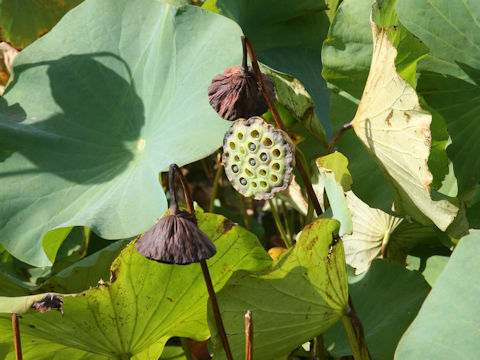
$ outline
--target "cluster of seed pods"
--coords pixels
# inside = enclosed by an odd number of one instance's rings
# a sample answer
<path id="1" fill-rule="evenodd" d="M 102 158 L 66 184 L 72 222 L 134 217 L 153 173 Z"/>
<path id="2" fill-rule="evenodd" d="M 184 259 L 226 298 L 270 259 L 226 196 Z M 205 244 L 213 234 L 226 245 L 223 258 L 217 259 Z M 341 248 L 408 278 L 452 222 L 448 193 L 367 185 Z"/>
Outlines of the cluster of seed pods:
<path id="1" fill-rule="evenodd" d="M 246 197 L 252 197 L 258 200 L 274 198 L 275 193 L 286 189 L 289 184 L 294 165 L 294 146 L 287 134 L 266 123 L 261 117 L 255 116 L 248 119 L 240 119 L 236 120 L 225 135 L 223 145 L 223 159 L 226 175 L 236 190 Z"/>

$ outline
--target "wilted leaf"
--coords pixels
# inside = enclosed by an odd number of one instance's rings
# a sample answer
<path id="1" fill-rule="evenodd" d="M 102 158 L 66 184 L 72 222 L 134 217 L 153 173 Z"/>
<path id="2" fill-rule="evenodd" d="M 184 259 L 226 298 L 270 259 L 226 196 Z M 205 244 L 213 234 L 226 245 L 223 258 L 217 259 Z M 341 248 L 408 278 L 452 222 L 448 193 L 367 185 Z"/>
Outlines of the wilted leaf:
<path id="1" fill-rule="evenodd" d="M 392 233 L 395 229 L 402 221 L 402 219 L 388 214 L 379 209 L 371 208 L 363 202 L 350 190 L 346 196 L 353 223 L 353 233 L 349 235 L 348 234 L 343 236 L 346 260 L 348 264 L 356 269 L 356 275 L 365 272 L 369 267 L 371 262 L 381 254 L 382 247 L 386 247 Z"/>
<path id="2" fill-rule="evenodd" d="M 383 170 L 394 190 L 395 206 L 395 211 L 401 215 L 408 214 L 418 221 L 426 225 L 433 223 L 442 230 L 446 229 L 456 216 L 458 208 L 447 200 L 435 201 L 431 199 L 429 186 L 432 180 L 432 176 L 427 166 L 431 141 L 430 129 L 431 115 L 420 108 L 418 97 L 414 89 L 396 72 L 395 61 L 397 51 L 388 38 L 387 29 L 378 27 L 375 23 L 371 23 L 374 40 L 374 49 L 370 72 L 361 101 L 353 122 L 353 129 Z"/>
<path id="3" fill-rule="evenodd" d="M 428 227 L 397 217 L 388 214 L 378 209 L 370 207 L 357 198 L 353 192 L 349 191 L 346 196 L 348 207 L 352 216 L 353 226 L 353 232 L 343 236 L 347 264 L 348 264 L 356 269 L 356 274 L 359 274 L 367 270 L 373 260 L 381 255 L 391 260 L 404 264 L 408 253 L 416 247 L 423 246 L 442 245 L 437 232 L 434 227 Z"/>
<path id="4" fill-rule="evenodd" d="M 155 359 L 159 357 L 168 338 L 178 336 L 204 340 L 210 336 L 207 325 L 207 291 L 199 264 L 183 265 L 167 265 L 148 260 L 136 252 L 133 243 L 121 253 L 112 266 L 112 282 L 106 282 L 77 296 L 64 296 L 64 316 L 57 312 L 23 314 L 20 324 L 22 328 L 22 344 L 25 352 L 36 351 L 38 343 L 47 344 L 56 349 L 66 348 L 80 358 L 94 359 L 131 357 L 138 359 Z M 217 254 L 207 261 L 210 270 L 213 283 L 217 291 L 225 284 L 234 271 L 241 269 L 254 271 L 265 268 L 270 262 L 270 258 L 258 242 L 255 236 L 221 216 L 197 212 L 197 217 L 200 228 L 213 240 L 217 248 Z M 10 332 L 11 321 L 9 316 L 1 315 L 0 320 L 0 357 L 12 356 L 11 337 L 2 335 Z M 50 352 L 37 352 L 35 359 L 51 359 Z"/>
<path id="5" fill-rule="evenodd" d="M 342 242 L 332 245 L 332 236 L 338 232 L 339 223 L 331 219 L 320 219 L 305 228 L 295 246 L 285 253 L 269 267 L 257 272 L 240 271 L 235 274 L 217 295 L 224 323 L 234 357 L 239 359 L 244 358 L 245 345 L 244 316 L 247 310 L 251 310 L 254 324 L 253 354 L 259 354 L 262 360 L 277 359 L 288 354 L 296 347 L 323 332 L 341 318 L 348 307 L 347 277 Z M 225 355 L 216 331 L 211 312 L 209 312 L 210 322 L 215 345 L 215 358 L 224 359 Z"/>
<path id="6" fill-rule="evenodd" d="M 10 253 L 21 260 L 37 266 L 44 266 L 50 263 L 42 248 L 41 238 L 48 230 L 75 225 L 88 226 L 103 238 L 114 239 L 131 237 L 147 230 L 166 210 L 166 199 L 158 179 L 158 172 L 167 170 L 169 164 L 175 162 L 180 166 L 206 156 L 220 146 L 229 123 L 220 119 L 209 105 L 206 90 L 212 78 L 229 66 L 241 62 L 240 30 L 236 24 L 221 16 L 190 6 L 179 8 L 155 1 L 143 0 L 105 2 L 100 0 L 87 0 L 65 16 L 52 31 L 21 52 L 15 61 L 14 77 L 0 103 L 0 156 L 6 154 L 0 165 L 0 221 L 1 241 Z"/>
<path id="7" fill-rule="evenodd" d="M 364 89 L 370 66 L 372 50 L 372 38 L 369 20 L 369 14 L 372 8 L 372 0 L 343 0 L 338 8 L 322 50 L 322 60 L 324 65 L 322 73 L 329 85 L 329 89 L 333 93 L 330 97 L 330 115 L 332 123 L 332 129 L 335 133 L 345 124 L 351 121 L 354 116 Z M 391 188 L 377 165 L 369 155 L 353 131 L 347 131 L 337 144 L 338 149 L 349 159 L 349 169 L 354 180 L 352 188 L 356 195 L 370 206 L 389 211 L 393 200 Z M 375 191 L 371 191 L 371 184 L 374 180 L 375 184 Z"/>

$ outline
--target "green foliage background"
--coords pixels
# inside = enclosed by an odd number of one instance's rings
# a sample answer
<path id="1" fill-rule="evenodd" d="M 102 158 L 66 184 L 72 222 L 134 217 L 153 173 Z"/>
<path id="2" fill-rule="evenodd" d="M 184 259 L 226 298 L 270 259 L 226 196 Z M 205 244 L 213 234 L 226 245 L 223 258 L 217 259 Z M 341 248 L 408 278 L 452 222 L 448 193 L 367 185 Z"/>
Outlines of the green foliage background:
<path id="1" fill-rule="evenodd" d="M 0 24 L 2 39 L 22 50 L 16 59 L 7 89 L 0 103 L 0 358 L 15 359 L 9 313 L 22 313 L 21 325 L 24 357 L 43 359 L 169 359 L 189 357 L 174 343 L 178 337 L 213 341 L 213 358 L 225 358 L 197 263 L 186 266 L 160 264 L 146 260 L 135 251 L 132 240 L 150 228 L 168 209 L 160 174 L 173 162 L 181 166 L 199 161 L 208 168 L 208 156 L 220 147 L 229 123 L 219 118 L 208 102 L 207 89 L 213 76 L 242 61 L 240 35 L 249 36 L 263 68 L 275 81 L 277 104 L 307 168 L 325 212 L 320 219 L 313 218 L 300 177 L 265 211 L 272 214 L 279 203 L 287 235 L 297 243 L 272 262 L 265 239 L 282 227 L 235 214 L 237 199 L 223 182 L 226 200 L 213 209 L 243 224 L 234 224 L 223 216 L 197 210 L 198 225 L 217 245 L 217 254 L 208 262 L 235 358 L 244 358 L 243 316 L 246 310 L 253 311 L 255 359 L 303 358 L 301 345 L 322 334 L 329 357 L 353 354 L 339 320 L 349 315 L 351 298 L 363 324 L 371 359 L 476 358 L 480 317 L 476 300 L 480 291 L 478 250 L 480 219 L 480 3 L 476 0 L 332 0 L 322 1 L 224 0 L 197 2 L 140 0 L 26 1 L 0 0 Z M 392 111 L 414 111 L 429 120 L 420 130 L 427 155 L 410 142 L 420 121 L 388 129 Z M 408 89 L 395 98 L 371 81 L 388 73 L 386 61 L 371 62 L 380 49 L 394 58 L 395 89 Z M 65 315 L 52 311 L 42 314 L 31 308 L 32 303 L 51 293 L 63 296 Z M 336 155 L 322 157 L 338 129 L 353 120 L 354 131 L 347 131 L 336 145 Z M 378 102 L 383 107 L 381 114 L 369 114 L 367 121 L 381 120 L 360 131 L 360 118 Z M 425 164 L 429 177 L 414 181 L 420 170 L 409 168 L 408 155 Z M 408 90 L 419 106 L 402 108 Z M 395 131 L 397 143 L 388 142 L 388 131 Z M 382 148 L 395 148 L 386 161 Z M 453 214 L 446 223 L 442 211 L 446 208 Z M 334 246 L 331 239 L 339 233 L 343 239 Z M 420 188 L 424 197 L 408 195 Z"/>

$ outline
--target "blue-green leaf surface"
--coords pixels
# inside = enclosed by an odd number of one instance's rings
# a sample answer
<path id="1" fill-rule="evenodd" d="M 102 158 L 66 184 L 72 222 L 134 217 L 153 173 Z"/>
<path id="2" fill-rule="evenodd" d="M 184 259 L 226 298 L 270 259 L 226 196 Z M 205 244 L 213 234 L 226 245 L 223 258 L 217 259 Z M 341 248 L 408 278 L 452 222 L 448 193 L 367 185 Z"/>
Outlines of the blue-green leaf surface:
<path id="1" fill-rule="evenodd" d="M 13 79 L 0 103 L 0 222 L 1 242 L 9 252 L 19 259 L 37 266 L 44 266 L 50 263 L 42 247 L 41 238 L 48 230 L 75 225 L 86 225 L 105 239 L 126 238 L 146 231 L 166 211 L 166 199 L 158 179 L 158 172 L 167 170 L 170 163 L 185 164 L 206 156 L 220 146 L 229 123 L 219 118 L 208 102 L 207 89 L 212 78 L 226 68 L 241 61 L 240 30 L 236 24 L 221 16 L 190 6 L 179 8 L 152 0 L 114 1 L 88 0 L 65 16 L 53 30 L 23 51 L 15 62 Z"/>

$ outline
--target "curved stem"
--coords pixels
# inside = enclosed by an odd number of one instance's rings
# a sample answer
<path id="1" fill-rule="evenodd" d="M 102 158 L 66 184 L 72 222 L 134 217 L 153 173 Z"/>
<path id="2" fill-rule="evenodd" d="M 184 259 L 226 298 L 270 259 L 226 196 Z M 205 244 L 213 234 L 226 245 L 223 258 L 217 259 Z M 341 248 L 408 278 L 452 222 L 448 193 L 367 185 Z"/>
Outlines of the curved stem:
<path id="1" fill-rule="evenodd" d="M 242 36 L 242 42 L 245 43 L 251 60 L 252 66 L 256 76 L 259 87 L 271 112 L 274 119 L 278 127 L 279 128 L 287 133 L 287 130 L 275 106 L 273 99 L 268 95 L 262 73 L 261 73 L 254 50 L 249 40 L 246 36 Z M 312 202 L 318 217 L 323 213 L 319 202 L 313 189 L 312 183 L 305 170 L 296 151 L 295 153 L 296 165 L 305 185 L 309 198 Z"/>
<path id="2" fill-rule="evenodd" d="M 169 184 L 170 202 L 171 200 L 170 207 L 170 214 L 175 216 L 178 212 L 178 203 L 176 198 L 175 187 L 175 172 L 177 168 L 178 168 L 176 164 L 171 164 L 169 168 L 169 172 L 168 179 Z"/>
<path id="3" fill-rule="evenodd" d="M 327 155 L 333 152 L 333 150 L 339 140 L 345 132 L 353 127 L 353 123 L 351 122 L 348 123 L 343 125 L 331 141 L 327 149 Z"/>
<path id="4" fill-rule="evenodd" d="M 228 360 L 233 360 L 233 358 L 224 326 L 223 323 L 220 312 L 216 296 L 209 272 L 208 267 L 205 260 L 200 261 L 202 271 L 206 284 L 212 306 L 213 311 L 216 323 L 225 352 Z"/>
<path id="5" fill-rule="evenodd" d="M 242 38 L 243 55 L 242 64 L 242 69 L 243 73 L 246 73 L 248 70 L 247 57 L 247 53 L 246 42 L 243 36 Z"/>
<path id="6" fill-rule="evenodd" d="M 174 202 L 178 211 L 178 205 L 176 201 L 174 182 L 174 176 L 175 172 L 177 173 L 181 183 L 184 193 L 185 200 L 187 204 L 188 212 L 195 216 L 195 213 L 193 203 L 188 186 L 188 184 L 179 167 L 175 164 L 171 164 L 170 167 L 169 178 L 170 192 L 171 198 Z"/>
<path id="7" fill-rule="evenodd" d="M 221 316 L 216 296 L 207 264 L 205 260 L 201 260 L 200 263 L 212 307 L 216 323 L 226 355 L 228 360 L 233 360 L 233 358 L 226 333 Z M 178 207 L 176 203 L 174 181 L 174 177 L 175 171 L 179 176 L 179 178 L 182 185 L 189 213 L 195 217 L 195 213 L 192 199 L 189 191 L 188 184 L 179 167 L 175 164 L 171 164 L 169 170 L 169 178 L 171 195 L 174 203 Z"/>

